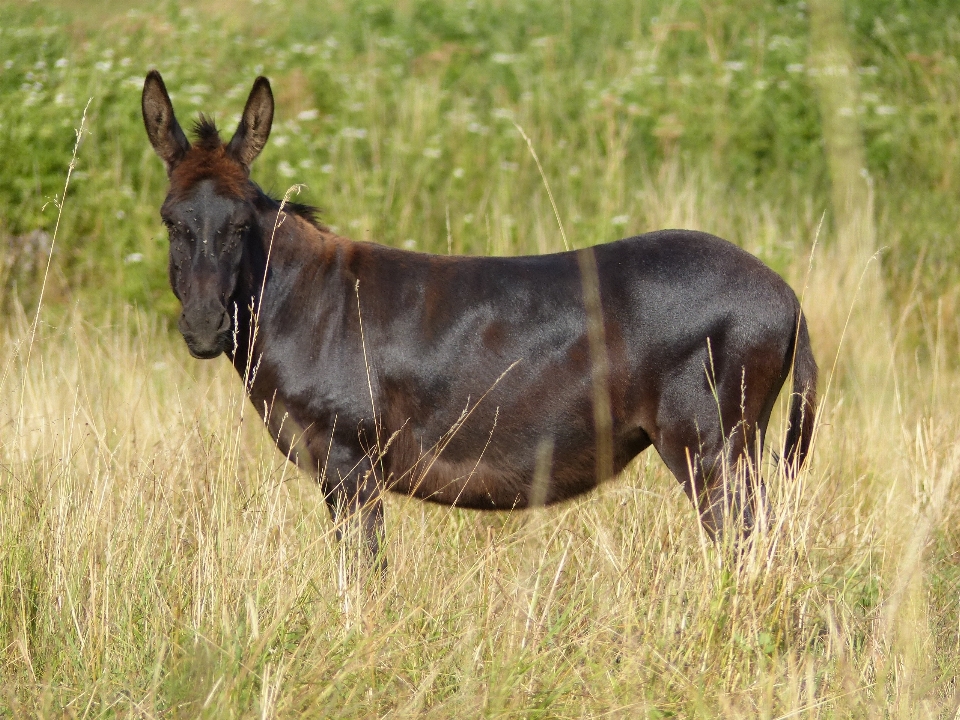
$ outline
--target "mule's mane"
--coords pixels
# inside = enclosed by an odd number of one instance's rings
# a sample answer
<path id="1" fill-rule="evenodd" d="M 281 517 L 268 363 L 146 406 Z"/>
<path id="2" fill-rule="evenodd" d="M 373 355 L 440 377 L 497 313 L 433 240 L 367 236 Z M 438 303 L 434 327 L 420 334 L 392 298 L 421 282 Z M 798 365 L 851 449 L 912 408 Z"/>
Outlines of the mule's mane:
<path id="1" fill-rule="evenodd" d="M 228 153 L 213 119 L 201 114 L 192 127 L 196 139 L 184 158 L 174 169 L 170 178 L 172 195 L 185 198 L 197 183 L 209 179 L 214 181 L 217 191 L 223 195 L 252 200 L 262 196 L 279 206 L 280 201 L 264 192 L 252 181 L 243 166 Z M 307 204 L 287 202 L 282 205 L 285 212 L 299 216 L 319 229 L 327 230 L 318 220 L 319 210 Z"/>
<path id="2" fill-rule="evenodd" d="M 319 221 L 319 216 L 320 212 L 319 208 L 308 204 L 288 202 L 283 205 L 284 211 L 299 216 L 320 230 L 325 231 L 330 229 Z M 274 198 L 270 197 L 276 202 L 280 202 Z"/>
<path id="3" fill-rule="evenodd" d="M 213 119 L 207 117 L 201 113 L 195 122 L 193 127 L 193 131 L 198 140 L 193 147 L 215 150 L 223 145 L 217 128 Z"/>

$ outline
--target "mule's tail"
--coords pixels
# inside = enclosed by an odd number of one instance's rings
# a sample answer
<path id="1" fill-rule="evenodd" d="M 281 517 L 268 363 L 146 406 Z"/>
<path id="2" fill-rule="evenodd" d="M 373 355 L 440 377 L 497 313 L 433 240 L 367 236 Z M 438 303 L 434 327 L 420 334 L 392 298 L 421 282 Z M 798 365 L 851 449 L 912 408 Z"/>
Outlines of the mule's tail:
<path id="1" fill-rule="evenodd" d="M 786 475 L 793 476 L 801 468 L 809 449 L 813 433 L 816 409 L 818 368 L 812 352 L 806 321 L 803 312 L 799 310 L 794 347 L 793 360 L 793 386 L 789 414 L 789 426 L 786 437 L 783 457 Z"/>

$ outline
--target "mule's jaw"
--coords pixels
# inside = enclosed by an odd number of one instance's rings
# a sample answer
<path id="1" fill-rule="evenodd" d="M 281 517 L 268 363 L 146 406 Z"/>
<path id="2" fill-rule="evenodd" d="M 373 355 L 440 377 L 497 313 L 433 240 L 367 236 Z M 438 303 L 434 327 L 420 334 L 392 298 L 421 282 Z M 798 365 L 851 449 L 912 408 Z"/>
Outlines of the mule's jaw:
<path id="1" fill-rule="evenodd" d="M 196 338 L 188 338 L 184 336 L 185 343 L 191 356 L 198 359 L 213 359 L 224 353 L 227 348 L 227 337 L 219 337 L 212 343 L 199 343 Z"/>
<path id="2" fill-rule="evenodd" d="M 212 359 L 217 357 L 223 353 L 222 349 L 218 348 L 207 350 L 196 350 L 188 344 L 188 351 L 190 352 L 191 356 L 197 359 Z"/>

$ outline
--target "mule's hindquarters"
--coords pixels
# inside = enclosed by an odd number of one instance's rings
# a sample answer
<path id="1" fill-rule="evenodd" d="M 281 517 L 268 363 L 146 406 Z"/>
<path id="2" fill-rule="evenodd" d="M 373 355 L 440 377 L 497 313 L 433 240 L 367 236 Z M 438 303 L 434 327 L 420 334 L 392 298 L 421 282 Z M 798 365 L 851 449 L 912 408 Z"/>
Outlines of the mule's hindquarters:
<path id="1" fill-rule="evenodd" d="M 662 388 L 660 410 L 657 418 L 658 432 L 652 435 L 657 451 L 697 507 L 703 527 L 711 539 L 719 540 L 730 527 L 738 537 L 748 535 L 766 512 L 765 489 L 760 470 L 766 429 L 776 400 L 793 364 L 798 322 L 802 322 L 799 307 L 773 326 L 758 322 L 731 322 L 706 340 L 705 346 L 687 356 Z M 803 357 L 812 361 L 808 339 L 803 332 L 807 350 Z"/>

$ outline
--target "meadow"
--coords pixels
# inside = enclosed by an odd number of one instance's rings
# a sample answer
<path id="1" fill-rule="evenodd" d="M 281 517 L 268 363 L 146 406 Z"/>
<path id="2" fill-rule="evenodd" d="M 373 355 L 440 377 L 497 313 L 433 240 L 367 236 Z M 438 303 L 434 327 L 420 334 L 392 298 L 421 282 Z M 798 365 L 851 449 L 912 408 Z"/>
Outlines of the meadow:
<path id="1" fill-rule="evenodd" d="M 953 528 L 958 489 L 960 238 L 960 18 L 947 1 L 860 0 L 831 11 L 827 2 L 545 1 L 263 1 L 129 4 L 61 1 L 0 5 L 0 714 L 11 717 L 485 717 L 955 718 L 960 702 L 960 534 Z M 274 449 L 227 362 L 192 360 L 173 326 L 179 308 L 166 283 L 167 239 L 158 215 L 167 180 L 143 133 L 138 96 L 150 68 L 162 71 L 182 124 L 202 110 L 230 134 L 255 75 L 268 75 L 279 103 L 273 133 L 252 177 L 278 196 L 299 185 L 295 199 L 320 206 L 322 220 L 349 237 L 438 253 L 527 254 L 564 248 L 546 185 L 574 248 L 663 227 L 696 228 L 726 237 L 759 256 L 787 279 L 802 298 L 821 371 L 819 427 L 812 458 L 794 482 L 765 457 L 773 515 L 747 553 L 737 561 L 704 538 L 689 502 L 652 449 L 595 494 L 564 506 L 524 513 L 481 514 L 391 497 L 387 504 L 388 572 L 384 582 L 352 577 L 317 488 Z M 783 407 L 771 424 L 770 449 L 783 444 Z"/>

